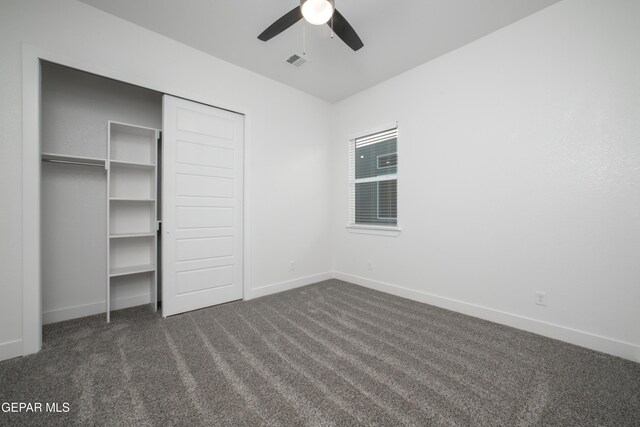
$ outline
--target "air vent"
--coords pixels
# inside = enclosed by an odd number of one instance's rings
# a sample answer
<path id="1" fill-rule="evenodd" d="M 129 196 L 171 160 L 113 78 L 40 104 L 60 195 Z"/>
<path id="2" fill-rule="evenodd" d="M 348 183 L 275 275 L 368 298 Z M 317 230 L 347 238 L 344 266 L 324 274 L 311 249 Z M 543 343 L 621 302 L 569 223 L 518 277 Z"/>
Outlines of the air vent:
<path id="1" fill-rule="evenodd" d="M 301 55 L 296 54 L 292 54 L 286 61 L 287 63 L 297 68 L 299 68 L 309 62 L 309 60 L 305 57 Z"/>

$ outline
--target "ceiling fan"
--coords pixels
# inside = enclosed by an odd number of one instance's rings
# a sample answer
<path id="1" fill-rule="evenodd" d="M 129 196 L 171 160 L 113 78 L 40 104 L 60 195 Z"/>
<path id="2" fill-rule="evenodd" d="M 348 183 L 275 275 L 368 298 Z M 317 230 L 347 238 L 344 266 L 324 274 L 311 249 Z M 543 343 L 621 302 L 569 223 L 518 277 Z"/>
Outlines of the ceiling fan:
<path id="1" fill-rule="evenodd" d="M 327 23 L 338 36 L 352 49 L 356 51 L 363 47 L 363 43 L 353 28 L 343 16 L 340 12 L 335 9 L 335 0 L 300 0 L 300 5 L 290 11 L 277 20 L 259 35 L 258 39 L 266 42 L 290 27 L 303 18 L 308 22 L 314 25 L 321 25 Z"/>

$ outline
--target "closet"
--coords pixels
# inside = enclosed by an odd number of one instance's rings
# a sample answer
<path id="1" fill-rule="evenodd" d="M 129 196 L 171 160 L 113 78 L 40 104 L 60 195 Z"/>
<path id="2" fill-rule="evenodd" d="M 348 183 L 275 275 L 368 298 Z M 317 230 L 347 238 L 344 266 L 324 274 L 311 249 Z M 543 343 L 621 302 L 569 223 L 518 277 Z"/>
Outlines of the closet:
<path id="1" fill-rule="evenodd" d="M 41 279 L 43 324 L 103 313 L 108 322 L 114 311 L 143 304 L 157 310 L 160 299 L 164 316 L 242 298 L 243 268 L 243 116 L 230 112 L 47 62 L 41 62 Z"/>

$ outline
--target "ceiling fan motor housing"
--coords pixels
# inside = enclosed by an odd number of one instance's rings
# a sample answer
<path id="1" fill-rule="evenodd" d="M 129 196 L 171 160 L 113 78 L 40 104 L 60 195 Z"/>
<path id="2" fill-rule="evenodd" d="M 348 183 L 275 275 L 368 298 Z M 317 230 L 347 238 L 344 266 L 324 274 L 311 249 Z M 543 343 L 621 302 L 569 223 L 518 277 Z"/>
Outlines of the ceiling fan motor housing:
<path id="1" fill-rule="evenodd" d="M 326 2 L 330 3 L 333 8 L 335 8 L 335 0 L 323 0 Z M 300 6 L 301 6 L 309 0 L 300 0 Z"/>

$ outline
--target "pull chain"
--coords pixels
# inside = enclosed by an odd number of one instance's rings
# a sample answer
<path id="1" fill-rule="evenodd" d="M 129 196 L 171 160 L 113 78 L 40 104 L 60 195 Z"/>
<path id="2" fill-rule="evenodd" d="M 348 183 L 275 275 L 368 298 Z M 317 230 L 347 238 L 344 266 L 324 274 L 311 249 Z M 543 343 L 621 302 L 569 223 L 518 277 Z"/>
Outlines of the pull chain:
<path id="1" fill-rule="evenodd" d="M 331 15 L 331 38 L 333 38 L 333 17 L 335 16 L 336 12 L 336 4 L 335 0 L 334 0 L 333 5 L 333 13 Z"/>
<path id="2" fill-rule="evenodd" d="M 334 16 L 336 12 L 335 6 L 335 2 L 334 0 L 333 5 L 334 9 L 332 14 L 331 17 L 331 39 L 335 38 L 334 37 Z"/>
<path id="3" fill-rule="evenodd" d="M 303 20 L 303 55 L 306 55 L 306 24 Z"/>
<path id="4" fill-rule="evenodd" d="M 334 37 L 334 31 L 333 27 L 334 23 L 334 19 L 335 9 L 334 12 L 331 17 L 331 39 L 335 38 Z"/>

